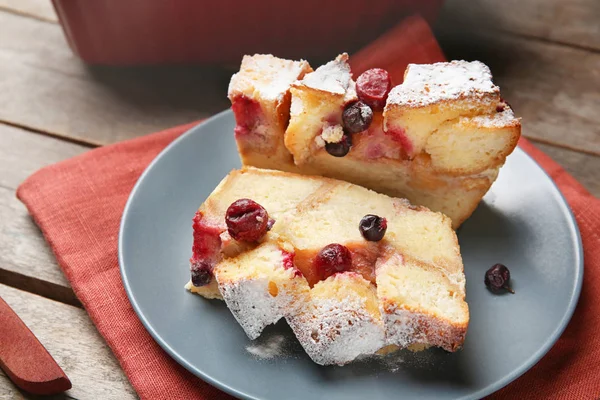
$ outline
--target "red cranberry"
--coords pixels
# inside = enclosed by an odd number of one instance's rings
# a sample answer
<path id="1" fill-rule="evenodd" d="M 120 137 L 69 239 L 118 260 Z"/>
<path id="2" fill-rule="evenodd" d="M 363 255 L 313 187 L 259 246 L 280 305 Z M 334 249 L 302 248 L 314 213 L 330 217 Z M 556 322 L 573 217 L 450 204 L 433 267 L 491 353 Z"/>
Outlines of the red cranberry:
<path id="1" fill-rule="evenodd" d="M 506 290 L 514 294 L 514 290 L 509 286 L 510 276 L 510 272 L 506 266 L 502 264 L 496 264 L 486 271 L 484 281 L 485 285 L 493 292 L 498 293 L 502 291 L 502 290 Z"/>
<path id="2" fill-rule="evenodd" d="M 376 215 L 369 214 L 364 216 L 361 220 L 359 224 L 359 230 L 363 237 L 367 240 L 376 242 L 381 240 L 384 236 L 386 232 L 387 228 L 387 220 L 383 218 Z"/>
<path id="3" fill-rule="evenodd" d="M 368 129 L 373 119 L 373 112 L 368 105 L 360 101 L 356 101 L 347 105 L 344 110 L 342 115 L 343 125 L 346 131 L 350 133 L 356 133 L 364 131 Z"/>
<path id="4" fill-rule="evenodd" d="M 269 227 L 269 217 L 267 211 L 259 204 L 249 199 L 239 199 L 230 205 L 226 212 L 225 218 L 230 236 L 236 240 L 240 241 L 253 242 L 259 240 L 267 231 Z"/>
<path id="5" fill-rule="evenodd" d="M 373 68 L 362 73 L 358 78 L 356 82 L 356 88 L 359 99 L 371 107 L 374 111 L 380 111 L 384 108 L 388 95 L 391 90 L 392 86 L 391 78 L 386 70 L 378 68 Z"/>
<path id="6" fill-rule="evenodd" d="M 333 156 L 338 157 L 343 157 L 348 154 L 352 145 L 352 141 L 350 135 L 343 135 L 342 140 L 336 143 L 326 143 L 325 148 L 328 153 Z"/>
<path id="7" fill-rule="evenodd" d="M 323 280 L 332 275 L 339 272 L 347 271 L 351 268 L 352 262 L 352 257 L 348 248 L 342 245 L 333 243 L 326 246 L 319 252 L 314 260 L 314 264 L 315 268 Z"/>
<path id="8" fill-rule="evenodd" d="M 213 276 L 212 271 L 212 266 L 208 263 L 202 261 L 192 265 L 191 270 L 191 276 L 192 284 L 197 287 L 205 286 L 211 282 Z"/>

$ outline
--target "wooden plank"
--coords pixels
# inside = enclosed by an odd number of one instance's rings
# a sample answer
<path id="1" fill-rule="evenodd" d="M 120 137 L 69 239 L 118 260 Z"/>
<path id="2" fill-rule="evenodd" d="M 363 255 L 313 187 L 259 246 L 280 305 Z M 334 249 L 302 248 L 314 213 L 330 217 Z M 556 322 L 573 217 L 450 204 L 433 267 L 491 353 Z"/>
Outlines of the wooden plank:
<path id="1" fill-rule="evenodd" d="M 42 131 L 76 138 L 96 144 L 110 143 L 152 132 L 207 117 L 229 106 L 226 94 L 230 73 L 222 68 L 212 67 L 153 67 L 123 68 L 86 66 L 72 54 L 58 25 L 50 24 L 0 11 L 0 94 L 0 120 Z"/>
<path id="2" fill-rule="evenodd" d="M 455 29 L 461 29 L 468 25 L 480 29 L 493 29 L 581 47 L 600 50 L 600 3 L 596 0 L 550 0 L 546 1 L 538 0 L 534 1 L 506 0 L 501 1 L 493 0 L 447 0 L 441 13 L 442 18 L 449 18 L 455 21 Z"/>
<path id="3" fill-rule="evenodd" d="M 0 125 L 0 196 L 0 267 L 0 282 L 70 304 L 80 305 L 38 228 L 28 214 L 25 206 L 16 199 L 15 190 L 25 178 L 43 166 L 80 154 L 89 148 L 59 140 L 27 132 L 4 125 Z"/>
<path id="4" fill-rule="evenodd" d="M 15 190 L 24 179 L 42 167 L 81 154 L 91 148 L 40 135 L 31 133 L 18 128 L 0 124 L 0 169 L 0 186 Z"/>
<path id="5" fill-rule="evenodd" d="M 0 0 L 0 10 L 2 10 L 48 22 L 57 23 L 58 19 L 52 4 L 51 0 Z"/>
<path id="6" fill-rule="evenodd" d="M 40 231 L 28 214 L 26 208 L 16 199 L 14 191 L 0 187 L 0 249 L 0 283 L 8 285 L 72 305 L 81 306 L 57 263 L 53 254 L 43 237 Z"/>
<path id="7" fill-rule="evenodd" d="M 600 157 L 586 154 L 540 143 L 535 143 L 536 146 L 542 150 L 560 164 L 596 197 L 600 198 Z"/>
<path id="8" fill-rule="evenodd" d="M 13 309 L 38 338 L 63 369 L 72 382 L 73 388 L 66 393 L 71 397 L 78 399 L 135 399 L 136 395 L 119 365 L 99 334 L 84 310 L 47 299 L 0 284 L 0 295 Z M 3 379 L 0 384 L 0 398 L 18 398 L 19 394 Z"/>
<path id="9" fill-rule="evenodd" d="M 564 146 L 592 154 L 600 154 L 600 54 L 568 47 L 499 34 L 493 35 L 463 27 L 458 28 L 447 21 L 437 26 L 437 34 L 443 49 L 449 59 L 481 60 L 490 66 L 496 82 L 501 87 L 503 95 L 513 107 L 517 115 L 523 118 L 523 134 L 528 137 Z"/>

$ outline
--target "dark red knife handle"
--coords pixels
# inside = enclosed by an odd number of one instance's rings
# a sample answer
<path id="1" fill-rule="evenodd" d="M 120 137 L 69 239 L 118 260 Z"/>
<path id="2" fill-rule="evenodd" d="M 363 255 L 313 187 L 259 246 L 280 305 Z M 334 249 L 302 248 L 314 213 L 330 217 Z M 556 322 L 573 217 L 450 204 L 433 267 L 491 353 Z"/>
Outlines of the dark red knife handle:
<path id="1" fill-rule="evenodd" d="M 4 300 L 0 297 L 0 367 L 19 388 L 34 394 L 47 395 L 60 393 L 72 388 L 71 383 L 65 373 L 35 336 Z"/>

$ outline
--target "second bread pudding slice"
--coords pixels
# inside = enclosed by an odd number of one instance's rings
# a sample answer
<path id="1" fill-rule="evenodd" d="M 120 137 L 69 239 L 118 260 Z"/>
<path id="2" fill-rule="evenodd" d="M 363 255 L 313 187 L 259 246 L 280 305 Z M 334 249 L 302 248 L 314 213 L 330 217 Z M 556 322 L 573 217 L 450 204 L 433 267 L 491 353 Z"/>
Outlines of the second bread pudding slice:
<path id="1" fill-rule="evenodd" d="M 267 129 L 272 138 L 279 138 L 281 155 L 287 150 L 291 155 L 278 164 L 270 163 L 271 153 L 259 148 L 261 141 L 252 135 L 242 136 L 237 134 L 245 122 L 244 116 L 260 104 L 262 110 L 272 109 L 272 104 L 255 90 L 254 103 L 247 108 L 243 102 L 233 104 L 237 124 L 236 137 L 244 165 L 264 167 L 345 180 L 391 196 L 407 198 L 414 204 L 422 205 L 450 216 L 455 229 L 469 217 L 497 177 L 500 168 L 515 147 L 520 136 L 520 122 L 510 107 L 501 97 L 499 88 L 493 83 L 490 69 L 481 62 L 456 61 L 423 65 L 409 64 L 403 83 L 394 87 L 386 71 L 374 67 L 353 80 L 348 54 L 343 54 L 313 71 L 307 68 L 304 74 L 281 89 L 281 98 L 289 98 L 289 123 L 286 129 Z M 252 80 L 254 87 L 265 89 L 272 87 L 263 78 L 279 74 L 288 77 L 288 70 L 277 65 L 283 62 L 292 63 L 270 56 L 245 56 L 240 72 L 231 79 L 230 93 L 239 87 L 240 79 Z M 246 65 L 251 60 L 264 60 L 260 67 L 249 72 Z"/>
<path id="2" fill-rule="evenodd" d="M 406 347 L 416 344 L 431 345 L 454 351 L 463 344 L 469 320 L 468 306 L 465 300 L 465 281 L 458 243 L 449 218 L 422 207 L 413 207 L 408 201 L 389 197 L 349 183 L 326 178 L 250 168 L 233 172 L 223 180 L 200 208 L 194 220 L 194 243 L 191 264 L 192 279 L 187 289 L 210 298 L 222 297 L 250 338 L 256 338 L 265 326 L 286 318 L 300 342 L 314 361 L 321 364 L 344 364 L 361 355 L 372 354 L 389 344 Z M 362 225 L 362 220 L 378 222 L 384 233 L 370 234 L 371 224 Z M 239 231 L 238 227 L 262 229 L 259 235 Z"/>

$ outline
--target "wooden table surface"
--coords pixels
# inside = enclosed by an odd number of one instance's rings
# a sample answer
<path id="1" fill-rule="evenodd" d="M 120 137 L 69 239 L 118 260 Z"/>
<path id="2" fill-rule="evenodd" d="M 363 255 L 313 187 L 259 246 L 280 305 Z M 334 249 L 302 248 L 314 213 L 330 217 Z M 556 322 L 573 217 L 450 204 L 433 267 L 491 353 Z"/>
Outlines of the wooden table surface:
<path id="1" fill-rule="evenodd" d="M 15 195 L 18 184 L 39 168 L 97 147 L 206 117 L 229 106 L 225 94 L 231 72 L 216 68 L 182 67 L 115 68 L 86 66 L 70 52 L 49 0 L 0 0 L 0 295 L 19 315 L 58 361 L 72 381 L 73 387 L 68 393 L 55 398 L 100 399 L 128 399 L 137 397 L 118 364 L 78 301 L 39 231 Z M 447 0 L 434 30 L 448 58 L 480 59 L 490 66 L 497 82 L 519 116 L 523 117 L 523 134 L 562 165 L 596 196 L 600 196 L 600 5 L 597 0 L 499 1 Z M 0 398 L 32 398 L 15 388 L 5 376 L 0 373 Z"/>

